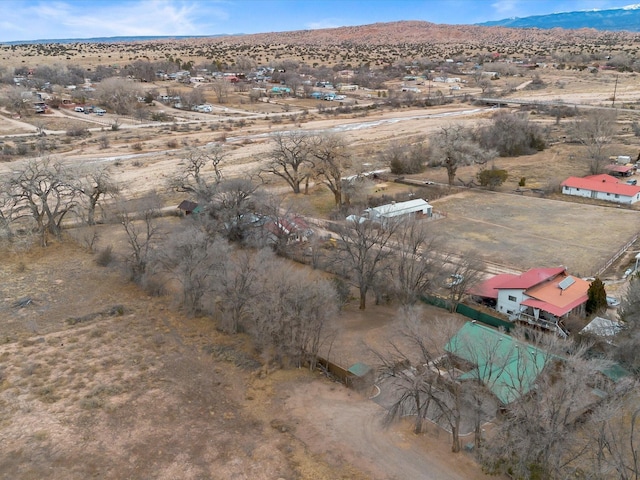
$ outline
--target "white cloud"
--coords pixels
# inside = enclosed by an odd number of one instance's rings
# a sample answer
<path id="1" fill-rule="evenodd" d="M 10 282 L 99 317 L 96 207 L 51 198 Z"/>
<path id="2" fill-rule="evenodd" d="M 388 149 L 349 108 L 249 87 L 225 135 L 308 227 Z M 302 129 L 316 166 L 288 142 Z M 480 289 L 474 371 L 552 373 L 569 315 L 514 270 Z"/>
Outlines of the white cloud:
<path id="1" fill-rule="evenodd" d="M 518 10 L 518 0 L 499 0 L 491 4 L 491 6 L 495 11 L 498 15 L 509 16 L 514 15 Z"/>
<path id="2" fill-rule="evenodd" d="M 312 22 L 308 22 L 305 27 L 312 30 L 319 29 L 333 28 L 337 28 L 346 25 L 337 19 L 328 18 L 326 19 L 321 19 L 317 21 Z"/>
<path id="3" fill-rule="evenodd" d="M 196 0 L 112 0 L 108 2 L 92 2 L 81 0 L 75 0 L 52 2 L 39 1 L 35 3 L 13 2 L 5 0 L 10 12 L 3 20 L 8 24 L 22 27 L 1 29 L 0 40 L 48 38 L 83 38 L 107 36 L 184 35 L 201 35 L 213 33 L 212 26 L 228 20 L 229 16 L 225 8 L 226 2 L 220 1 L 201 2 Z"/>

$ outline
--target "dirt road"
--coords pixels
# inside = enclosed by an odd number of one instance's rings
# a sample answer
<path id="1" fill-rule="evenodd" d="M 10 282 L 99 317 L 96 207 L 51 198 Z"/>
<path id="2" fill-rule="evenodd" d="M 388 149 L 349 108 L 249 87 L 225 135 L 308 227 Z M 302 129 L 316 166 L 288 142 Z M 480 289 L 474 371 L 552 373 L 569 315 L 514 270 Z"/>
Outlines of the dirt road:
<path id="1" fill-rule="evenodd" d="M 470 480 L 491 478 L 480 472 L 480 468 L 467 453 L 453 454 L 450 450 L 450 438 L 447 433 L 429 424 L 424 435 L 416 436 L 411 431 L 410 422 L 404 422 L 385 429 L 381 423 L 384 412 L 383 408 L 357 393 L 338 385 L 332 385 L 326 382 L 314 382 L 306 385 L 294 385 L 285 404 L 295 422 L 305 426 L 297 429 L 295 434 L 313 453 L 322 455 L 330 462 L 337 464 L 348 463 L 369 474 L 371 479 L 388 480 L 394 479 L 431 480 Z"/>

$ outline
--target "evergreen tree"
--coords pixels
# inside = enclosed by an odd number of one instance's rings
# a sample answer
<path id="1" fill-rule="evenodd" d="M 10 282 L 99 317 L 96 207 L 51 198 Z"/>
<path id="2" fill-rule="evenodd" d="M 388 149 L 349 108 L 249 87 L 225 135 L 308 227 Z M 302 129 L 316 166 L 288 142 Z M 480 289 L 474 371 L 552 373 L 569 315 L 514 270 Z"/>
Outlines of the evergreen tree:
<path id="1" fill-rule="evenodd" d="M 586 305 L 586 310 L 587 314 L 591 314 L 597 312 L 601 310 L 606 309 L 607 305 L 606 293 L 605 289 L 604 284 L 600 279 L 596 277 L 594 281 L 591 283 L 587 293 L 588 297 Z"/>

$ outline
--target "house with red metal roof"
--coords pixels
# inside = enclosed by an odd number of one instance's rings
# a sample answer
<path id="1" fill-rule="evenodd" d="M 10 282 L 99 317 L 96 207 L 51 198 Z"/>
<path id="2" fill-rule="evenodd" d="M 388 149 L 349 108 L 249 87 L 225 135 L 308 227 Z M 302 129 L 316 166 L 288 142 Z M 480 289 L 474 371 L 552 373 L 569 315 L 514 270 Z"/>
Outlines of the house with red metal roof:
<path id="1" fill-rule="evenodd" d="M 562 336 L 567 336 L 561 321 L 571 315 L 577 315 L 584 316 L 586 303 L 588 298 L 587 294 L 590 284 L 582 279 L 569 275 L 563 266 L 553 268 L 534 268 L 519 275 L 503 274 L 493 277 L 471 288 L 468 293 L 473 296 L 493 305 L 496 310 L 508 316 L 510 321 L 521 321 L 555 331 Z"/>
<path id="2" fill-rule="evenodd" d="M 570 177 L 561 184 L 563 194 L 595 199 L 625 204 L 632 204 L 640 200 L 640 186 L 632 185 L 610 175 L 601 174 L 584 177 Z"/>

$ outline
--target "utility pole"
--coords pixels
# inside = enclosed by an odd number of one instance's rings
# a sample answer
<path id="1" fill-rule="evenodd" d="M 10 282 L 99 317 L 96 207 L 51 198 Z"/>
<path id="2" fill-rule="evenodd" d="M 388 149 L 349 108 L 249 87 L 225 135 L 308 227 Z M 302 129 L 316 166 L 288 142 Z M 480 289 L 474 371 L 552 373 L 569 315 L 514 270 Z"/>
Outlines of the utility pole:
<path id="1" fill-rule="evenodd" d="M 618 79 L 619 75 L 616 75 L 615 83 L 614 87 L 614 91 L 612 99 L 612 103 L 611 107 L 614 107 L 615 100 L 617 89 Z"/>

